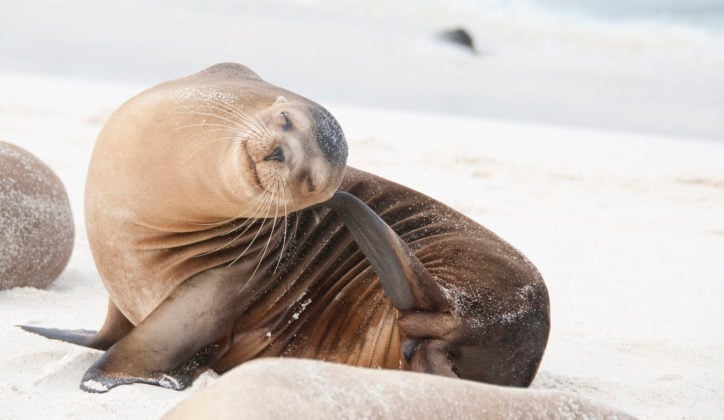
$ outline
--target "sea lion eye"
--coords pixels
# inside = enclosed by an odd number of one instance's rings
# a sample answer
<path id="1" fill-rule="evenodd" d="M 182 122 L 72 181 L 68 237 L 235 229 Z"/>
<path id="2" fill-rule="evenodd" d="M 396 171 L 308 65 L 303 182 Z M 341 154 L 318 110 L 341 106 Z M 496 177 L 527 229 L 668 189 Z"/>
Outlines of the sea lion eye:
<path id="1" fill-rule="evenodd" d="M 273 160 L 280 162 L 284 162 L 284 154 L 282 149 L 279 145 L 273 149 L 272 153 L 271 153 L 263 158 L 264 161 L 268 161 Z"/>
<path id="2" fill-rule="evenodd" d="M 282 112 L 281 114 L 284 120 L 284 124 L 281 128 L 285 131 L 287 131 L 291 130 L 292 126 L 292 124 L 290 120 L 287 112 Z"/>

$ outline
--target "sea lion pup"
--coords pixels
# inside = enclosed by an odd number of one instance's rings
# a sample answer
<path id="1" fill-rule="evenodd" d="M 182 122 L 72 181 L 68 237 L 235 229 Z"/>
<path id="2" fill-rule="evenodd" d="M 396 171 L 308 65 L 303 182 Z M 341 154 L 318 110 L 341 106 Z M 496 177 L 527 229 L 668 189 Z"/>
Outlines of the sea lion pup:
<path id="1" fill-rule="evenodd" d="M 86 188 L 86 226 L 96 265 L 110 296 L 106 322 L 98 332 L 23 328 L 50 337 L 108 351 L 83 375 L 81 389 L 102 393 L 117 385 L 141 382 L 182 390 L 207 367 L 221 373 L 245 361 L 266 356 L 312 358 L 359 366 L 414 370 L 500 384 L 526 386 L 531 382 L 542 357 L 549 330 L 548 295 L 539 273 L 525 257 L 485 228 L 429 197 L 363 171 L 346 167 L 347 148 L 341 126 L 322 106 L 268 83 L 241 64 L 219 64 L 192 76 L 158 85 L 129 100 L 112 115 L 99 136 L 91 159 Z"/>

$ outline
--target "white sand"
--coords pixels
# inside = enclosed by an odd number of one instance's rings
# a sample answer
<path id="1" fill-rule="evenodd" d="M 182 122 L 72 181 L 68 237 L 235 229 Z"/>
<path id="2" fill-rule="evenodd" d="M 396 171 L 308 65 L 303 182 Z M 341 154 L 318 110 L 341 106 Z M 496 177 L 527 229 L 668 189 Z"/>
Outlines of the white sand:
<path id="1" fill-rule="evenodd" d="M 93 142 L 105 118 L 123 101 L 149 84 L 190 73 L 215 62 L 233 60 L 249 64 L 267 79 L 323 102 L 340 120 L 350 142 L 350 164 L 414 187 L 468 214 L 519 248 L 539 267 L 550 289 L 553 323 L 549 345 L 534 387 L 571 391 L 645 418 L 715 418 L 724 414 L 724 166 L 724 142 L 700 140 L 695 136 L 724 140 L 724 71 L 721 44 L 686 28 L 661 35 L 657 26 L 602 28 L 488 14 L 477 20 L 487 58 L 482 62 L 420 36 L 428 28 L 479 16 L 462 9 L 439 16 L 416 9 L 415 20 L 399 25 L 407 3 L 383 11 L 393 17 L 374 22 L 342 13 L 342 6 L 324 12 L 299 6 L 326 1 L 275 2 L 271 10 L 253 1 L 243 12 L 189 7 L 169 12 L 170 4 L 160 0 L 144 8 L 132 0 L 107 9 L 89 0 L 72 10 L 55 2 L 31 0 L 4 5 L 0 17 L 0 138 L 30 150 L 56 171 L 68 189 L 78 232 L 74 254 L 65 272 L 48 290 L 16 289 L 0 293 L 0 418 L 77 418 L 100 417 L 155 418 L 215 378 L 205 373 L 190 390 L 180 393 L 145 385 L 123 386 L 103 395 L 85 394 L 77 388 L 82 374 L 101 353 L 22 332 L 14 324 L 94 329 L 102 325 L 107 297 L 93 264 L 83 226 L 83 183 Z M 520 121 L 434 114 L 426 111 L 448 110 Z M 532 124 L 521 120 L 612 128 L 608 130 Z M 376 106 L 415 109 L 419 111 L 390 111 Z M 337 30 L 337 36 L 323 36 L 326 30 Z M 341 105 L 357 102 L 377 107 Z M 632 134 L 621 129 L 660 134 Z M 92 81 L 111 78 L 124 82 Z"/>
<path id="2" fill-rule="evenodd" d="M 724 143 L 666 138 L 426 114 L 396 112 L 330 105 L 346 130 L 350 145 L 350 164 L 375 172 L 418 189 L 454 206 L 495 231 L 522 250 L 541 270 L 551 294 L 553 326 L 549 344 L 535 387 L 570 391 L 648 418 L 676 417 L 703 418 L 716 416 L 724 411 L 724 312 L 722 308 L 724 261 Z M 94 138 L 108 112 L 137 88 L 128 86 L 68 81 L 53 78 L 0 74 L 0 88 L 22 95 L 0 102 L 0 127 L 5 139 L 26 148 L 48 163 L 61 177 L 69 191 L 78 229 L 77 242 L 69 267 L 48 290 L 18 289 L 0 292 L 0 402 L 5 416 L 56 418 L 100 416 L 155 418 L 214 377 L 206 373 L 192 389 L 180 393 L 145 385 L 123 386 L 103 395 L 85 394 L 77 388 L 83 372 L 101 353 L 39 337 L 12 327 L 17 324 L 96 329 L 102 324 L 107 296 L 94 269 L 83 227 L 82 200 L 84 174 Z"/>

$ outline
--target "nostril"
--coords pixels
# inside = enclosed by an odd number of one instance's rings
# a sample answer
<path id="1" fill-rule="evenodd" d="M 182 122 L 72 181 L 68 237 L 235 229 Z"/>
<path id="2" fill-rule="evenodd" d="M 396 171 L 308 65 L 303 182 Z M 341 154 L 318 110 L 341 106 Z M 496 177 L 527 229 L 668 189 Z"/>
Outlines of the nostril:
<path id="1" fill-rule="evenodd" d="M 274 148 L 274 149 L 271 153 L 263 158 L 264 161 L 268 161 L 273 160 L 280 162 L 284 162 L 284 154 L 282 148 L 278 146 Z"/>

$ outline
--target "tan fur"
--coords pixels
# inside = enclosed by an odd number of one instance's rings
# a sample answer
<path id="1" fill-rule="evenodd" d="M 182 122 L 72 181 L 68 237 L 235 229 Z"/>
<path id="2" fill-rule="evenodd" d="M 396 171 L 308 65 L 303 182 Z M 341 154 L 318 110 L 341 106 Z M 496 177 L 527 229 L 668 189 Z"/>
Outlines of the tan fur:
<path id="1" fill-rule="evenodd" d="M 230 253 L 194 258 L 214 252 L 223 242 L 210 240 L 231 229 L 224 222 L 239 218 L 282 216 L 280 209 L 292 212 L 325 200 L 338 188 L 343 169 L 326 164 L 318 149 L 292 144 L 294 162 L 282 171 L 272 163 L 261 161 L 283 137 L 278 124 L 272 121 L 282 108 L 288 109 L 300 131 L 309 131 L 309 118 L 295 105 L 312 103 L 297 95 L 264 82 L 250 70 L 239 65 L 222 64 L 188 77 L 161 84 L 139 94 L 121 106 L 106 123 L 96 142 L 87 178 L 85 199 L 86 225 L 93 255 L 105 286 L 123 314 L 135 325 L 145 318 L 175 287 L 198 272 L 232 261 L 237 256 Z M 262 199 L 265 192 L 273 189 L 282 184 L 284 189 L 274 206 L 266 208 Z M 304 183 L 294 179 L 309 170 L 315 181 L 315 192 L 306 191 Z M 250 160 L 254 161 L 258 178 L 250 166 Z"/>

